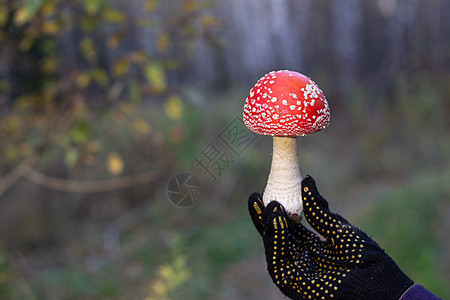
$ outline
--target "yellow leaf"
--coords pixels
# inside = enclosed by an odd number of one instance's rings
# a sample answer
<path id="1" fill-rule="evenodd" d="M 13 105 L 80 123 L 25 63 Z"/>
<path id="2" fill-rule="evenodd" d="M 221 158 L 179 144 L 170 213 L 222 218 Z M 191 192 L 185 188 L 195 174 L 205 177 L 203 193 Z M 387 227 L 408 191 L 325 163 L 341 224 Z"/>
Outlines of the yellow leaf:
<path id="1" fill-rule="evenodd" d="M 117 48 L 122 40 L 122 38 L 119 34 L 115 34 L 111 36 L 110 36 L 107 41 L 107 44 L 110 49 L 114 49 Z"/>
<path id="2" fill-rule="evenodd" d="M 113 66 L 113 72 L 114 76 L 119 77 L 123 76 L 124 75 L 128 72 L 130 65 L 130 63 L 126 60 L 123 59 L 116 61 Z"/>
<path id="3" fill-rule="evenodd" d="M 49 35 L 54 35 L 58 33 L 60 29 L 60 25 L 57 22 L 53 21 L 47 21 L 43 23 L 42 28 L 43 33 Z"/>
<path id="4" fill-rule="evenodd" d="M 161 65 L 157 64 L 149 64 L 145 69 L 145 74 L 148 81 L 149 81 L 156 93 L 160 93 L 164 91 L 165 90 L 167 86 L 165 70 L 164 69 Z"/>
<path id="5" fill-rule="evenodd" d="M 109 79 L 107 73 L 103 70 L 99 68 L 94 68 L 90 73 L 91 79 L 93 80 L 100 85 L 104 87 L 105 86 L 109 83 Z"/>
<path id="6" fill-rule="evenodd" d="M 155 10 L 157 7 L 159 3 L 159 0 L 147 0 L 145 3 L 145 10 L 150 13 L 155 11 Z"/>
<path id="7" fill-rule="evenodd" d="M 151 129 L 150 125 L 147 122 L 140 118 L 136 118 L 133 123 L 132 125 L 134 130 L 137 134 L 145 136 L 146 135 L 150 133 Z"/>
<path id="8" fill-rule="evenodd" d="M 150 287 L 150 294 L 145 300 L 163 300 L 170 299 L 173 297 L 170 297 L 179 287 L 188 281 L 191 275 L 190 271 L 187 265 L 186 259 L 183 257 L 177 256 L 171 263 L 160 266 L 157 272 L 157 277 L 152 283 Z"/>
<path id="9" fill-rule="evenodd" d="M 83 88 L 87 87 L 90 83 L 91 79 L 89 75 L 90 74 L 85 73 L 81 73 L 79 74 L 78 74 L 75 81 L 79 87 Z"/>
<path id="10" fill-rule="evenodd" d="M 14 21 L 15 25 L 20 26 L 32 20 L 38 12 L 44 2 L 41 0 L 29 0 L 22 4 L 22 6 L 18 8 L 14 16 Z"/>
<path id="11" fill-rule="evenodd" d="M 195 0 L 190 0 L 186 2 L 185 1 L 184 8 L 187 13 L 192 13 L 196 11 L 198 7 L 197 8 L 197 4 Z"/>
<path id="12" fill-rule="evenodd" d="M 125 15 L 121 12 L 117 10 L 110 8 L 108 8 L 103 10 L 103 16 L 105 19 L 106 20 L 112 23 L 120 23 L 124 22 L 125 18 Z"/>
<path id="13" fill-rule="evenodd" d="M 170 118 L 174 120 L 178 120 L 180 119 L 182 115 L 183 107 L 181 99 L 177 96 L 172 96 L 167 99 L 164 107 L 166 115 Z"/>
<path id="14" fill-rule="evenodd" d="M 4 5 L 0 5 L 0 26 L 2 26 L 7 22 L 8 18 L 9 11 L 8 10 Z"/>
<path id="15" fill-rule="evenodd" d="M 58 60 L 56 56 L 50 56 L 45 58 L 44 58 L 42 62 L 41 63 L 41 70 L 46 73 L 49 74 L 55 72 L 58 66 Z"/>
<path id="16" fill-rule="evenodd" d="M 88 60 L 90 60 L 94 59 L 97 51 L 94 43 L 92 39 L 88 37 L 84 37 L 80 42 L 79 46 L 82 54 Z"/>
<path id="17" fill-rule="evenodd" d="M 169 34 L 165 33 L 163 33 L 159 35 L 157 41 L 157 48 L 159 52 L 165 52 L 167 49 L 170 43 L 170 38 Z"/>
<path id="18" fill-rule="evenodd" d="M 124 168 L 124 163 L 122 158 L 118 153 L 114 152 L 113 152 L 109 154 L 107 158 L 107 168 L 109 172 L 113 175 L 119 175 L 123 172 Z"/>
<path id="19" fill-rule="evenodd" d="M 15 16 L 14 21 L 16 25 L 20 26 L 24 24 L 29 21 L 30 18 L 31 20 L 31 17 L 25 7 L 20 7 L 16 12 Z"/>
<path id="20" fill-rule="evenodd" d="M 156 280 L 155 280 L 152 285 L 151 288 L 155 297 L 149 299 L 161 299 L 163 296 L 164 298 L 162 299 L 167 299 L 167 295 L 169 292 L 169 290 L 166 284 L 160 279 Z"/>
<path id="21" fill-rule="evenodd" d="M 51 2 L 44 2 L 41 8 L 43 15 L 50 17 L 56 13 L 57 13 L 57 9 L 59 9 L 58 1 L 55 1 Z"/>
<path id="22" fill-rule="evenodd" d="M 202 17 L 201 22 L 202 26 L 207 29 L 209 28 L 216 27 L 218 24 L 219 26 L 219 20 L 214 16 L 210 14 L 207 14 Z"/>

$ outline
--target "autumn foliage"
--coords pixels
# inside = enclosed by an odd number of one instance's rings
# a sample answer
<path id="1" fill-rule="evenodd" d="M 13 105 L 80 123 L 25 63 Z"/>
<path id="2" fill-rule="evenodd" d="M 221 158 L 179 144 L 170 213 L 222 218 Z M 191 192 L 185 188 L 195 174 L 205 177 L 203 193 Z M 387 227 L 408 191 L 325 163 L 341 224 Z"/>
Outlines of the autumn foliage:
<path id="1" fill-rule="evenodd" d="M 153 105 L 164 103 L 168 119 L 180 119 L 182 105 L 179 94 L 179 88 L 170 79 L 173 74 L 183 69 L 186 62 L 178 60 L 174 48 L 181 43 L 187 46 L 201 32 L 205 32 L 219 23 L 213 17 L 202 12 L 209 4 L 186 0 L 183 7 L 175 7 L 171 3 L 155 0 L 142 1 L 141 15 L 132 14 L 125 4 L 112 5 L 111 2 L 100 0 L 71 1 L 59 0 L 35 0 L 30 1 L 7 1 L 0 4 L 0 98 L 0 152 L 4 155 L 0 161 L 0 173 L 5 174 L 24 164 L 44 171 L 52 166 L 53 176 L 77 179 L 85 167 L 96 167 L 98 179 L 149 169 L 149 165 L 139 168 L 127 165 L 133 163 L 126 160 L 120 150 L 111 148 L 108 143 L 120 138 L 120 144 L 142 147 L 159 134 L 149 115 L 144 116 L 139 108 L 146 103 Z M 136 43 L 135 34 L 148 33 L 142 43 Z M 3 184 L 0 191 L 4 192 L 15 180 Z M 55 171 L 54 164 L 65 166 Z"/>

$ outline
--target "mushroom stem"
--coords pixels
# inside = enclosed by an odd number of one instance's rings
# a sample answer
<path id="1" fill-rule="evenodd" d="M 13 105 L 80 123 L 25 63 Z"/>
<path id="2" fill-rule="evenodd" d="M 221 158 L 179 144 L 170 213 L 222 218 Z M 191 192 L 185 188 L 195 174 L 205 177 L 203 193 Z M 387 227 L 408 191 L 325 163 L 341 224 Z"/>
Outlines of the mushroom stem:
<path id="1" fill-rule="evenodd" d="M 302 210 L 301 189 L 301 177 L 297 153 L 297 137 L 281 137 L 273 136 L 273 150 L 271 167 L 266 187 L 263 196 L 263 200 L 266 206 L 271 201 L 275 200 L 282 204 L 286 210 L 297 223 L 300 222 L 300 215 Z"/>

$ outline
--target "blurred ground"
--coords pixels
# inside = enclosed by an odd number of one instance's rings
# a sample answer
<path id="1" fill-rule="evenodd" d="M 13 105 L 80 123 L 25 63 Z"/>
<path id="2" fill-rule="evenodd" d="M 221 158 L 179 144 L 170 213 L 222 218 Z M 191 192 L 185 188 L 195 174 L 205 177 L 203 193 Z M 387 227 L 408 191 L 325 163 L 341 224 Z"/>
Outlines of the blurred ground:
<path id="1" fill-rule="evenodd" d="M 1 198 L 2 242 L 2 292 L 7 298 L 68 299 L 128 298 L 130 291 L 137 300 L 159 294 L 162 286 L 171 287 L 170 282 L 180 282 L 171 290 L 172 300 L 183 294 L 183 299 L 235 298 L 240 299 L 279 299 L 280 295 L 271 282 L 265 268 L 262 243 L 246 212 L 246 199 L 251 192 L 263 190 L 270 164 L 271 141 L 269 137 L 257 138 L 215 181 L 195 164 L 194 157 L 212 141 L 219 143 L 218 135 L 240 112 L 245 92 L 223 95 L 227 109 L 211 104 L 206 108 L 198 109 L 199 114 L 209 113 L 203 124 L 213 124 L 211 129 L 202 126 L 194 135 L 192 148 L 177 144 L 161 157 L 161 161 L 170 161 L 155 182 L 121 191 L 96 194 L 77 194 L 44 189 L 24 179 L 19 182 Z M 330 201 L 331 207 L 365 230 L 384 247 L 410 276 L 444 297 L 449 292 L 445 284 L 449 269 L 448 257 L 449 249 L 444 237 L 449 230 L 447 216 L 450 194 L 448 182 L 449 159 L 448 154 L 449 141 L 446 131 L 441 131 L 441 139 L 422 141 L 423 132 L 408 133 L 408 124 L 401 125 L 394 121 L 386 121 L 383 126 L 374 130 L 359 118 L 349 119 L 334 111 L 330 128 L 299 141 L 299 152 L 302 173 L 314 175 L 321 193 Z M 203 198 L 192 208 L 177 208 L 168 200 L 167 187 L 169 179 L 179 171 L 192 172 L 202 181 Z M 105 233 L 120 239 L 120 243 L 105 244 Z M 187 156 L 180 164 L 172 160 Z M 198 114 L 194 109 L 186 114 Z M 29 288 L 33 296 L 25 294 Z"/>

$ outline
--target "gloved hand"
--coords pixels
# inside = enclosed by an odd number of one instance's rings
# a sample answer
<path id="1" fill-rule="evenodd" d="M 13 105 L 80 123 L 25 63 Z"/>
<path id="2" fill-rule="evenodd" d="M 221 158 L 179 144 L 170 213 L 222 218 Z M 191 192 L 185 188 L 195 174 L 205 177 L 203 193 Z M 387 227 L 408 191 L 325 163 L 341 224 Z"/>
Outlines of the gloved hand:
<path id="1" fill-rule="evenodd" d="M 318 193 L 314 179 L 308 175 L 302 182 L 302 193 L 305 218 L 314 230 L 318 232 L 325 240 L 321 240 L 319 236 L 307 229 L 301 224 L 294 223 L 286 213 L 282 205 L 275 201 L 270 202 L 265 208 L 260 194 L 254 193 L 250 196 L 248 204 L 250 215 L 256 228 L 263 238 L 268 271 L 274 282 L 285 295 L 292 299 L 358 299 L 397 300 L 414 283 L 399 268 L 393 260 L 370 238 L 358 228 L 352 225 L 340 215 L 330 212 L 327 201 Z"/>

